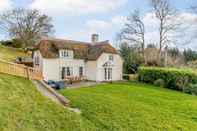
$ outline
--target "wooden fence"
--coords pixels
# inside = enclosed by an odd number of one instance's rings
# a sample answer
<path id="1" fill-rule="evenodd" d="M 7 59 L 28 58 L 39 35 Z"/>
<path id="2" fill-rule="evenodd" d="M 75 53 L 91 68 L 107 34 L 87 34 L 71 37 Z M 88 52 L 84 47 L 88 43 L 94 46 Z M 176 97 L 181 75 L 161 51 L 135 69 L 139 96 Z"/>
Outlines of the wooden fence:
<path id="1" fill-rule="evenodd" d="M 40 70 L 30 67 L 29 67 L 22 65 L 14 63 L 7 62 L 2 60 L 0 60 L 0 72 L 3 73 L 9 74 L 12 75 L 24 77 L 30 79 L 38 80 L 42 80 L 43 79 L 42 72 Z"/>

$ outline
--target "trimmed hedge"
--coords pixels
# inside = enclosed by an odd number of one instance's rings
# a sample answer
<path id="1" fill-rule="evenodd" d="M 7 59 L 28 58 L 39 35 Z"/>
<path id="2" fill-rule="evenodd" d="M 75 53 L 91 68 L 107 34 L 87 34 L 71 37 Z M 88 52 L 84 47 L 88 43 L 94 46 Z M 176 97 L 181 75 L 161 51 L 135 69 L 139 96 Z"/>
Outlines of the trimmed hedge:
<path id="1" fill-rule="evenodd" d="M 165 84 L 165 86 L 164 87 L 173 89 L 178 90 L 183 90 L 188 84 L 192 84 L 197 83 L 197 73 L 193 70 L 189 69 L 185 69 L 169 68 L 150 67 L 149 67 L 140 67 L 138 71 L 138 80 L 142 82 L 154 84 L 155 81 L 160 79 L 164 80 Z"/>

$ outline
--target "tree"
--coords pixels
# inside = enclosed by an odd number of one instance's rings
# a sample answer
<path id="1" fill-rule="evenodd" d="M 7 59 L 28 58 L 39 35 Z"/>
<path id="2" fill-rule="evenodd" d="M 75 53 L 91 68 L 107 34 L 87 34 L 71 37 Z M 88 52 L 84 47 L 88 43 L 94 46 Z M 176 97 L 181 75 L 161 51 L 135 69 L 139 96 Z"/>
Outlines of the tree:
<path id="1" fill-rule="evenodd" d="M 193 61 L 197 60 L 197 52 L 190 49 L 185 49 L 183 53 L 184 58 L 186 62 Z"/>
<path id="2" fill-rule="evenodd" d="M 134 46 L 124 42 L 125 43 L 121 43 L 119 49 L 121 55 L 124 60 L 123 69 L 124 73 L 129 74 L 136 73 L 137 69 L 140 64 L 142 64 L 142 59 L 138 52 L 138 49 Z"/>
<path id="3" fill-rule="evenodd" d="M 157 48 L 155 44 L 153 43 L 151 43 L 147 45 L 147 48 Z"/>
<path id="4" fill-rule="evenodd" d="M 16 39 L 22 42 L 22 46 L 23 48 L 31 46 L 33 46 L 36 42 L 38 40 L 43 36 L 47 36 L 52 34 L 54 30 L 53 31 L 53 26 L 51 23 L 52 19 L 46 15 L 42 14 L 37 10 L 21 9 L 14 9 L 5 12 L 0 15 L 0 31 L 3 33 L 7 33 L 12 39 Z"/>
<path id="5" fill-rule="evenodd" d="M 144 61 L 144 57 L 145 41 L 145 27 L 143 22 L 140 16 L 140 14 L 139 10 L 135 10 L 137 11 L 133 11 L 135 12 L 133 13 L 127 18 L 127 22 L 121 32 L 120 35 L 121 40 L 128 42 L 127 43 L 137 44 L 141 47 L 140 48 L 143 58 Z"/>
<path id="6" fill-rule="evenodd" d="M 180 57 L 181 53 L 177 47 L 173 47 L 175 48 L 169 48 L 167 51 L 170 56 L 176 58 Z"/>
<path id="7" fill-rule="evenodd" d="M 172 32 L 176 30 L 179 24 L 176 21 L 175 23 L 177 16 L 176 18 L 177 14 L 176 11 L 171 6 L 168 0 L 151 0 L 151 5 L 153 8 L 154 13 L 156 18 L 158 19 L 159 23 L 159 58 L 161 61 L 161 57 L 162 49 L 164 48 L 170 43 L 172 42 L 171 36 L 170 38 Z"/>

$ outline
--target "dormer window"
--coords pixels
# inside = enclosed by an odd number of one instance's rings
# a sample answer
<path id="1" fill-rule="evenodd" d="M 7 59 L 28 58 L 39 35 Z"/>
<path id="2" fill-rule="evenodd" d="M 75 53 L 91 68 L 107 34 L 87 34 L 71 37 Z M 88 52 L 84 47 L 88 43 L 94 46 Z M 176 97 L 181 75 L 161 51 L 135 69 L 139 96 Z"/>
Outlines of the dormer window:
<path id="1" fill-rule="evenodd" d="M 115 60 L 114 59 L 113 55 L 109 55 L 109 60 L 111 61 Z"/>
<path id="2" fill-rule="evenodd" d="M 72 58 L 73 52 L 70 50 L 60 50 L 60 57 L 63 58 Z"/>

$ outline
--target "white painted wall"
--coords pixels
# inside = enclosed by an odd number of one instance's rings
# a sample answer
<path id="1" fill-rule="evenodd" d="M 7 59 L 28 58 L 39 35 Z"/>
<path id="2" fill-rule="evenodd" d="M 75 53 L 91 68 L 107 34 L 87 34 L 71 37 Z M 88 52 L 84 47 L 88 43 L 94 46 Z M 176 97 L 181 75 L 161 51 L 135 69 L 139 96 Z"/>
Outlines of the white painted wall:
<path id="1" fill-rule="evenodd" d="M 119 56 L 121 55 L 115 54 L 104 53 L 98 58 L 97 63 L 97 81 L 105 81 L 104 76 L 104 70 L 103 66 L 108 60 L 109 62 L 109 56 L 112 55 L 113 55 L 114 59 L 113 62 L 114 66 L 112 68 L 112 81 L 115 81 L 122 80 L 122 69 L 123 61 L 121 57 Z"/>
<path id="2" fill-rule="evenodd" d="M 109 55 L 113 55 L 114 59 L 113 61 L 114 65 L 112 68 L 112 79 L 113 81 L 122 80 L 122 69 L 123 61 L 121 57 L 117 54 L 114 54 L 104 53 L 99 57 L 97 61 L 89 61 L 85 62 L 85 60 L 81 59 L 66 58 L 48 59 L 42 58 L 42 57 L 39 51 L 36 51 L 33 57 L 38 56 L 40 57 L 40 65 L 38 66 L 35 65 L 35 68 L 38 68 L 42 70 L 43 74 L 45 80 L 49 80 L 60 81 L 61 79 L 62 67 L 72 67 L 73 69 L 73 76 L 79 76 L 79 67 L 83 67 L 84 74 L 88 80 L 97 81 L 97 82 L 104 81 L 105 81 L 104 76 L 104 69 L 103 64 L 105 64 L 108 60 L 109 62 Z"/>
<path id="3" fill-rule="evenodd" d="M 73 69 L 73 76 L 79 76 L 79 67 L 83 67 L 84 71 L 83 69 L 83 73 L 85 76 L 85 69 L 86 71 L 85 67 L 85 63 L 83 59 L 73 59 L 61 58 L 59 59 L 60 65 L 60 69 L 62 69 L 62 67 L 72 67 Z M 61 77 L 61 73 L 60 71 L 60 75 Z"/>
<path id="4" fill-rule="evenodd" d="M 72 67 L 73 71 L 73 76 L 79 76 L 79 67 L 83 67 L 84 71 L 83 69 L 84 73 L 83 73 L 85 76 L 85 64 L 84 60 L 69 59 L 63 58 L 59 58 L 55 59 L 43 59 L 43 75 L 46 81 L 47 80 L 61 81 L 62 79 L 61 80 L 62 74 L 62 67 Z"/>
<path id="5" fill-rule="evenodd" d="M 59 60 L 60 59 L 43 59 L 43 76 L 45 80 L 50 80 L 59 81 L 61 77 L 60 76 Z"/>
<path id="6" fill-rule="evenodd" d="M 97 80 L 97 61 L 90 61 L 86 62 L 86 67 L 85 65 L 86 69 L 86 76 L 88 80 L 95 81 Z"/>

